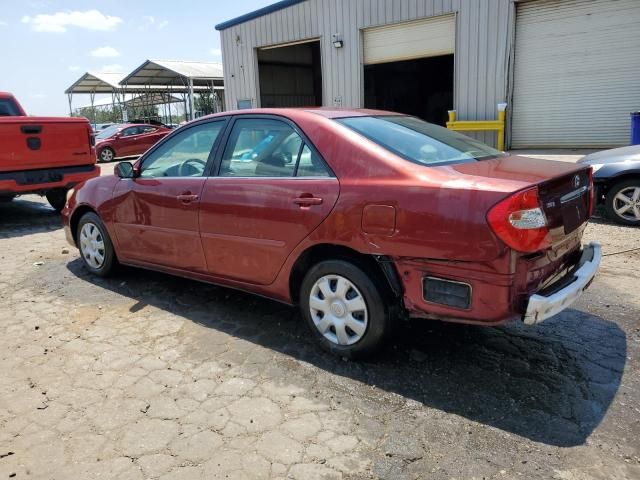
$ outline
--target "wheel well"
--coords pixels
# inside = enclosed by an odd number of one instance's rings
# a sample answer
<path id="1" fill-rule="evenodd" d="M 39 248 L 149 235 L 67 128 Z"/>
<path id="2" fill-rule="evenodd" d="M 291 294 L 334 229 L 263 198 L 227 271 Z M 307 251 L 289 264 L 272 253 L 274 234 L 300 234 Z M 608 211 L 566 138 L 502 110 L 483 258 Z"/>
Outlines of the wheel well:
<path id="1" fill-rule="evenodd" d="M 71 218 L 69 223 L 71 231 L 74 241 L 77 246 L 77 230 L 78 224 L 80 220 L 84 214 L 89 212 L 96 213 L 94 209 L 85 205 L 77 207 Z"/>
<path id="2" fill-rule="evenodd" d="M 388 268 L 383 269 L 380 262 L 384 260 L 382 256 L 378 261 L 373 255 L 363 254 L 350 248 L 342 246 L 329 244 L 320 244 L 309 248 L 302 253 L 298 258 L 291 271 L 289 282 L 290 293 L 292 301 L 297 304 L 299 300 L 299 287 L 309 269 L 314 265 L 325 260 L 342 260 L 349 261 L 373 276 L 380 285 L 385 285 L 385 293 L 391 299 L 401 286 L 398 279 L 388 277 L 393 277 Z"/>
<path id="3" fill-rule="evenodd" d="M 629 180 L 636 179 L 640 180 L 640 173 L 636 172 L 624 174 L 609 179 L 605 182 L 602 183 L 602 194 L 605 196 L 611 188 L 618 184 Z"/>

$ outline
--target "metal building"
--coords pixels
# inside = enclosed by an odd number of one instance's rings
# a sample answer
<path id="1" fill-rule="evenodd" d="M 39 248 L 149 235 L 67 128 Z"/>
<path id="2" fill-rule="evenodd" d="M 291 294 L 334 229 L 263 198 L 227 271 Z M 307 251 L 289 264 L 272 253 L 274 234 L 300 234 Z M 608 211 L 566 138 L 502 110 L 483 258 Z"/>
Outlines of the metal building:
<path id="1" fill-rule="evenodd" d="M 625 145 L 629 137 L 629 112 L 640 109 L 640 0 L 285 0 L 215 26 L 221 32 L 227 109 L 278 106 L 306 106 L 367 107 L 402 111 L 442 125 L 449 109 L 455 109 L 459 120 L 495 120 L 497 103 L 507 102 L 507 139 L 513 147 L 587 147 Z M 481 134 L 481 139 L 494 144 L 493 134 Z"/>

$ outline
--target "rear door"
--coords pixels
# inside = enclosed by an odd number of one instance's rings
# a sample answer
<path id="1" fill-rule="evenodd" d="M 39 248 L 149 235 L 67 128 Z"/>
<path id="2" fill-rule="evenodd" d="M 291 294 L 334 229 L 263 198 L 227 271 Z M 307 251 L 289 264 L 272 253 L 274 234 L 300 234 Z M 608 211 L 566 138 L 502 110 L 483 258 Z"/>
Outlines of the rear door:
<path id="1" fill-rule="evenodd" d="M 200 233 L 208 270 L 213 275 L 255 284 L 271 284 L 291 251 L 323 221 L 331 211 L 339 195 L 339 182 L 306 137 L 295 125 L 280 117 L 262 116 L 238 116 L 230 127 L 224 147 L 219 151 L 218 174 L 207 179 L 203 188 L 200 210 Z"/>
<path id="2" fill-rule="evenodd" d="M 121 179 L 114 190 L 115 229 L 119 244 L 119 252 L 125 259 L 161 266 L 199 272 L 206 272 L 205 261 L 199 235 L 198 217 L 201 195 L 212 151 L 225 125 L 225 118 L 193 125 L 178 132 L 141 159 L 141 172 L 139 177 L 132 179 Z"/>
<path id="3" fill-rule="evenodd" d="M 116 148 L 116 155 L 119 157 L 123 157 L 137 155 L 144 153 L 146 150 L 143 144 L 145 136 L 141 135 L 143 127 L 137 126 L 132 126 L 126 128 L 121 131 Z"/>

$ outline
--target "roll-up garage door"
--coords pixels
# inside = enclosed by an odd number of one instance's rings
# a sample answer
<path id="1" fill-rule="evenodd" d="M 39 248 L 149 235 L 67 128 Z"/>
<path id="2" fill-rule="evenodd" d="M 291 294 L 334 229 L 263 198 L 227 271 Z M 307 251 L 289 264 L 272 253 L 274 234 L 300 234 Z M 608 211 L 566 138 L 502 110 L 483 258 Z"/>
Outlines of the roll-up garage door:
<path id="1" fill-rule="evenodd" d="M 517 4 L 514 82 L 512 120 L 512 148 L 541 147 L 601 147 L 625 145 L 629 143 L 630 111 L 640 110 L 640 0 L 536 0 Z"/>
<path id="2" fill-rule="evenodd" d="M 455 15 L 448 15 L 422 20 L 371 28 L 364 30 L 364 61 L 365 65 L 400 61 L 433 56 L 445 55 L 454 53 L 455 47 Z"/>

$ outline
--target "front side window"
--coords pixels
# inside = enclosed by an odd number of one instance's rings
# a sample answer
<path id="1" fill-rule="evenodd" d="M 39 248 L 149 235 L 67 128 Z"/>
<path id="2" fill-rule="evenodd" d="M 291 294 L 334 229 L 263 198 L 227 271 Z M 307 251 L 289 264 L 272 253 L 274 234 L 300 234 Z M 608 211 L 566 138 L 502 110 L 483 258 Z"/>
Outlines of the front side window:
<path id="1" fill-rule="evenodd" d="M 145 158 L 141 171 L 141 177 L 153 178 L 162 177 L 199 177 L 203 175 L 212 149 L 224 125 L 225 121 L 210 122 L 194 126 L 178 133 L 162 144 Z"/>
<path id="2" fill-rule="evenodd" d="M 362 135 L 395 154 L 405 159 L 421 165 L 431 166 L 478 161 L 503 156 L 503 153 L 476 140 L 445 128 L 425 122 L 415 117 L 399 116 L 370 116 L 343 118 L 337 119 L 338 122 Z"/>
<path id="3" fill-rule="evenodd" d="M 122 137 L 126 137 L 136 135 L 140 133 L 140 127 L 134 126 L 135 127 L 130 127 L 126 128 L 123 130 L 121 135 Z"/>

